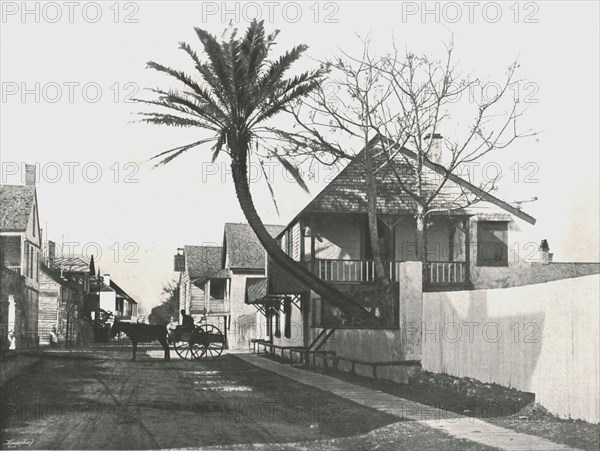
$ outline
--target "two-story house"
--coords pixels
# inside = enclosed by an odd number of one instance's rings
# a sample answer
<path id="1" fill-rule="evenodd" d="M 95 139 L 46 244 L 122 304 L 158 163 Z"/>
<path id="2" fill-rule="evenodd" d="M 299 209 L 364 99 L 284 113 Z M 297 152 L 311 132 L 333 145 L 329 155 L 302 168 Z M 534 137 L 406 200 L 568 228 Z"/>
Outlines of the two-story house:
<path id="1" fill-rule="evenodd" d="M 49 267 L 72 287 L 75 291 L 77 311 L 73 313 L 74 317 L 73 326 L 74 326 L 73 339 L 76 343 L 94 341 L 101 336 L 107 339 L 105 327 L 98 321 L 109 314 L 123 321 L 137 321 L 138 305 L 134 298 L 126 292 L 107 274 L 101 276 L 95 273 L 94 265 L 83 256 L 54 256 L 53 243 L 49 241 L 47 260 Z"/>
<path id="2" fill-rule="evenodd" d="M 257 321 L 257 310 L 246 302 L 247 294 L 247 285 L 266 277 L 266 252 L 248 223 L 226 223 L 224 228 L 223 247 L 223 268 L 230 272 L 231 323 L 229 342 L 232 349 L 247 349 L 249 340 L 256 338 L 256 330 L 262 326 Z M 274 237 L 284 228 L 279 225 L 265 225 L 269 233 Z"/>
<path id="3" fill-rule="evenodd" d="M 37 345 L 38 333 L 39 260 L 40 261 L 41 235 L 38 212 L 35 165 L 26 165 L 26 185 L 0 185 L 0 259 L 2 275 L 0 283 L 0 306 L 2 314 L 2 349 L 33 347 Z"/>
<path id="4" fill-rule="evenodd" d="M 529 264 L 513 245 L 520 242 L 520 235 L 535 223 L 535 219 L 519 209 L 480 189 L 461 177 L 451 174 L 432 204 L 432 212 L 428 217 L 426 261 L 424 265 L 423 290 L 427 291 L 501 287 L 512 283 L 520 268 Z M 320 278 L 329 282 L 342 291 L 350 293 L 372 311 L 378 307 L 376 296 L 371 291 L 375 273 L 367 217 L 367 197 L 364 169 L 354 161 L 350 163 L 311 201 L 294 217 L 277 237 L 282 249 L 295 260 L 304 265 Z M 270 261 L 268 271 L 268 283 L 261 286 L 247 302 L 261 304 L 266 317 L 266 336 L 276 344 L 288 346 L 309 346 L 309 328 L 339 323 L 343 312 L 329 304 Z M 377 210 L 380 245 L 387 275 L 394 287 L 394 295 L 398 296 L 399 262 L 417 260 L 415 240 L 416 224 L 414 202 L 400 187 L 395 178 L 398 173 L 409 184 L 413 174 L 405 159 L 417 158 L 411 150 L 401 149 L 393 163 L 395 175 L 390 167 L 377 173 L 378 189 Z M 446 170 L 437 163 L 426 161 L 423 176 L 426 187 L 435 187 Z M 391 324 L 398 324 L 398 313 L 395 302 L 383 314 L 393 316 Z"/>
<path id="5" fill-rule="evenodd" d="M 184 309 L 194 317 L 196 323 L 205 321 L 218 327 L 227 336 L 227 344 L 230 349 L 246 349 L 250 340 L 256 336 L 256 309 L 245 302 L 247 279 L 265 278 L 266 254 L 256 236 L 248 224 L 236 223 L 225 223 L 222 246 L 184 246 L 179 256 L 175 256 L 176 270 L 180 271 L 179 291 L 180 295 L 180 309 Z M 275 225 L 266 225 L 269 231 L 274 237 L 283 227 Z"/>
<path id="6" fill-rule="evenodd" d="M 199 324 L 208 313 L 223 322 L 223 316 L 228 316 L 229 306 L 228 277 L 220 277 L 220 275 L 226 276 L 228 274 L 218 274 L 221 268 L 222 250 L 221 246 L 201 246 L 185 245 L 176 257 L 175 271 L 180 271 L 179 290 L 179 310 L 183 309 L 194 318 L 195 322 Z M 211 276 L 215 276 L 212 285 Z"/>
<path id="7" fill-rule="evenodd" d="M 55 333 L 59 341 L 65 343 L 77 343 L 78 334 L 81 329 L 80 318 L 82 307 L 82 298 L 78 292 L 77 286 L 72 284 L 67 277 L 61 275 L 60 271 L 49 267 L 42 263 L 40 267 L 38 323 L 38 330 L 41 344 L 49 344 L 51 331 Z"/>

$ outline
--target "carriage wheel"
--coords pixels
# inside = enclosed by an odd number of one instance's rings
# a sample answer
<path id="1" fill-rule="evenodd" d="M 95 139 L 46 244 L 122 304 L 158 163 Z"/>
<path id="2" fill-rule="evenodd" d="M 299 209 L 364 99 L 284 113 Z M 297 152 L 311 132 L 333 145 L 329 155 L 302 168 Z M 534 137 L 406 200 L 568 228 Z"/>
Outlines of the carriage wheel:
<path id="1" fill-rule="evenodd" d="M 187 360 L 191 360 L 194 356 L 193 349 L 190 347 L 188 342 L 183 341 L 179 341 L 174 343 L 175 350 L 178 356 L 183 359 Z"/>
<path id="2" fill-rule="evenodd" d="M 198 333 L 193 342 L 198 345 L 195 349 L 194 358 L 202 360 L 207 360 L 214 359 L 220 356 L 225 346 L 225 340 L 221 331 L 214 325 L 209 324 L 200 326 Z"/>
<path id="3" fill-rule="evenodd" d="M 196 346 L 192 343 L 190 339 L 186 341 L 183 337 L 173 334 L 171 340 L 171 342 L 178 356 L 183 359 L 188 360 L 192 360 L 195 356 Z"/>

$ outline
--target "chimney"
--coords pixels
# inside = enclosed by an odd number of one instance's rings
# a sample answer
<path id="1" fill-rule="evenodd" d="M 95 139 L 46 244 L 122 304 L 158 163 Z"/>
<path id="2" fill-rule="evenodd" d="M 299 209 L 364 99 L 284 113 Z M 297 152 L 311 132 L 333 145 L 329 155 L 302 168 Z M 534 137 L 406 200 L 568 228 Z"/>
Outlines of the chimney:
<path id="1" fill-rule="evenodd" d="M 25 167 L 25 181 L 26 185 L 35 185 L 36 183 L 36 165 L 26 164 Z"/>
<path id="2" fill-rule="evenodd" d="M 429 134 L 425 136 L 426 148 L 430 148 L 427 153 L 427 157 L 433 162 L 439 164 L 441 163 L 442 151 L 442 135 L 436 133 L 434 134 Z"/>
<path id="3" fill-rule="evenodd" d="M 110 274 L 104 274 L 103 278 L 103 282 L 106 286 L 110 286 Z"/>
<path id="4" fill-rule="evenodd" d="M 548 264 L 552 262 L 552 254 L 549 253 L 549 247 L 548 243 L 546 239 L 543 239 L 539 247 L 540 253 L 540 263 L 544 264 Z"/>

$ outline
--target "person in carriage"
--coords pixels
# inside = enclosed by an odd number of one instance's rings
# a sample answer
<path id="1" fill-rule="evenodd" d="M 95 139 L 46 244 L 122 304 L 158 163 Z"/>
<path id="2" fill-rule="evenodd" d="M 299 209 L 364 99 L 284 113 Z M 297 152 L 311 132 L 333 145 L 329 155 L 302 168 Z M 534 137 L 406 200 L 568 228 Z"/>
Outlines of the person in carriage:
<path id="1" fill-rule="evenodd" d="M 193 331 L 194 327 L 194 320 L 192 316 L 191 315 L 187 315 L 185 310 L 183 308 L 180 312 L 182 316 L 182 323 L 181 328 L 182 330 L 187 332 L 189 331 Z"/>

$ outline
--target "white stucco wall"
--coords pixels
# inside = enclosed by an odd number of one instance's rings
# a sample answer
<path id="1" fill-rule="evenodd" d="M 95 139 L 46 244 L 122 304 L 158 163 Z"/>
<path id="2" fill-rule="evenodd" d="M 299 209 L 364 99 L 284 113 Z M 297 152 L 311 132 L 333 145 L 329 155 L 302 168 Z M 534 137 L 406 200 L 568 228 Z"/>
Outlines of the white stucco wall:
<path id="1" fill-rule="evenodd" d="M 423 351 L 422 364 L 425 370 L 447 373 L 459 377 L 470 377 L 486 382 L 492 382 L 535 393 L 537 402 L 556 415 L 595 422 L 600 421 L 599 399 L 600 372 L 599 367 L 600 349 L 599 274 L 538 284 L 502 289 L 424 293 L 424 322 L 421 330 Z"/>
<path id="2" fill-rule="evenodd" d="M 247 277 L 261 277 L 256 275 L 240 274 L 238 273 L 231 276 L 230 289 L 230 312 L 231 318 L 228 333 L 228 343 L 230 349 L 248 349 L 248 343 L 250 339 L 256 338 L 256 308 L 252 305 L 245 304 L 246 282 Z"/>
<path id="3" fill-rule="evenodd" d="M 99 297 L 99 307 L 105 311 L 115 313 L 115 309 L 116 305 L 115 304 L 116 296 L 114 291 L 107 291 L 105 292 L 100 292 Z"/>

